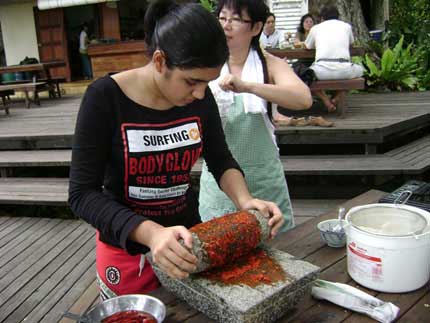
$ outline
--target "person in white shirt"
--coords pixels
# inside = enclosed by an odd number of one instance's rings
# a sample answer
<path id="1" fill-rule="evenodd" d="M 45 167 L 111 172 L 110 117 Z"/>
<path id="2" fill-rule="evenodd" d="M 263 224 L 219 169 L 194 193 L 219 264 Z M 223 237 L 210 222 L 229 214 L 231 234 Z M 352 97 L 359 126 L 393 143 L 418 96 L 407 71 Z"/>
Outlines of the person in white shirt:
<path id="1" fill-rule="evenodd" d="M 362 66 L 351 63 L 349 49 L 354 40 L 351 26 L 343 21 L 338 20 L 339 13 L 336 7 L 332 6 L 326 6 L 321 11 L 322 22 L 312 27 L 305 41 L 304 46 L 309 49 L 316 49 L 315 61 L 310 67 L 315 73 L 318 80 L 352 79 L 362 76 L 363 72 Z M 324 91 L 320 90 L 311 92 L 321 99 L 329 112 L 336 111 L 336 105 L 339 101 L 341 97 L 346 95 L 346 91 L 337 91 L 330 99 Z"/>
<path id="2" fill-rule="evenodd" d="M 275 21 L 276 19 L 274 14 L 273 13 L 269 13 L 269 15 L 265 22 L 260 38 L 260 44 L 261 44 L 263 48 L 279 48 L 284 40 L 284 36 L 283 33 L 275 28 Z"/>
<path id="3" fill-rule="evenodd" d="M 88 33 L 88 26 L 85 22 L 82 26 L 82 29 L 80 33 L 79 40 L 79 51 L 81 59 L 82 65 L 82 71 L 84 79 L 91 79 L 92 77 L 92 72 L 91 63 L 88 54 L 88 46 L 89 42 Z"/>

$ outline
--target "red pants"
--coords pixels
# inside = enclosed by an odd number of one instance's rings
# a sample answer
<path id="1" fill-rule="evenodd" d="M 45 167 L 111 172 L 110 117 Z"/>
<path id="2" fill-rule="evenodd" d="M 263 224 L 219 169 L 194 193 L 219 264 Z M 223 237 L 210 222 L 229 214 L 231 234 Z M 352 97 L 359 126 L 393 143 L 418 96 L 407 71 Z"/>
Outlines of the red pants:
<path id="1" fill-rule="evenodd" d="M 104 243 L 99 240 L 99 234 L 97 231 L 96 242 L 96 264 L 98 276 L 107 287 L 118 296 L 126 294 L 145 294 L 159 287 L 160 285 L 158 280 L 154 273 L 150 264 L 146 259 L 140 275 L 139 274 L 140 269 L 141 255 L 132 256 L 122 249 L 114 247 Z"/>

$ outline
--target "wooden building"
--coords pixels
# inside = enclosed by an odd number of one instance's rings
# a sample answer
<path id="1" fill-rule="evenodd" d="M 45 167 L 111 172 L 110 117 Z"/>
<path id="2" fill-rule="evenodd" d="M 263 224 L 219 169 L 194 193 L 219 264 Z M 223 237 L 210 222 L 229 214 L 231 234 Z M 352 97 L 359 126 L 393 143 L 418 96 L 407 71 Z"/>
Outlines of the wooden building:
<path id="1" fill-rule="evenodd" d="M 0 21 L 4 46 L 6 65 L 17 64 L 26 57 L 34 57 L 43 62 L 60 60 L 65 62 L 64 67 L 59 67 L 52 70 L 52 75 L 65 77 L 68 81 L 82 77 L 81 64 L 79 54 L 79 35 L 83 23 L 87 23 L 89 27 L 88 33 L 92 43 L 89 48 L 89 53 L 93 61 L 94 76 L 98 77 L 110 72 L 115 72 L 129 68 L 140 66 L 146 62 L 143 50 L 143 19 L 147 4 L 147 0 L 126 0 L 116 1 L 94 0 L 0 0 Z"/>

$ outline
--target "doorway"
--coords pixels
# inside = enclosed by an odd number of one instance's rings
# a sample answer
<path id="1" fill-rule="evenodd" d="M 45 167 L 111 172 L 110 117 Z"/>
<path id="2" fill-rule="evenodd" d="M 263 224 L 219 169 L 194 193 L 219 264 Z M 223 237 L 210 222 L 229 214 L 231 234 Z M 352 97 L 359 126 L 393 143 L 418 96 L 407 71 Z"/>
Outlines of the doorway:
<path id="1" fill-rule="evenodd" d="M 81 59 L 79 53 L 79 37 L 83 24 L 87 22 L 88 28 L 88 36 L 90 40 L 98 38 L 99 34 L 99 20 L 97 6 L 95 5 L 86 5 L 82 6 L 77 6 L 64 8 L 65 22 L 69 53 L 70 67 L 72 80 L 82 80 L 83 78 Z"/>

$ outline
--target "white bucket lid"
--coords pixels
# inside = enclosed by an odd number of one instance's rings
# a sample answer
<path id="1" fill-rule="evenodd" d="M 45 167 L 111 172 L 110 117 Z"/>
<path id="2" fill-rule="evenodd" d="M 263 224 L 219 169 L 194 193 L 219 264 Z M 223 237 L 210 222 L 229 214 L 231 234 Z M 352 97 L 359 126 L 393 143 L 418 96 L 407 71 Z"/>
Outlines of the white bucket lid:
<path id="1" fill-rule="evenodd" d="M 387 236 L 408 236 L 421 234 L 426 229 L 429 224 L 426 218 L 418 212 L 414 212 L 410 207 L 405 207 L 401 205 L 391 206 L 387 206 L 382 204 L 378 205 L 372 205 L 360 207 L 351 210 L 347 215 L 347 221 L 352 224 L 356 228 L 369 233 Z"/>

